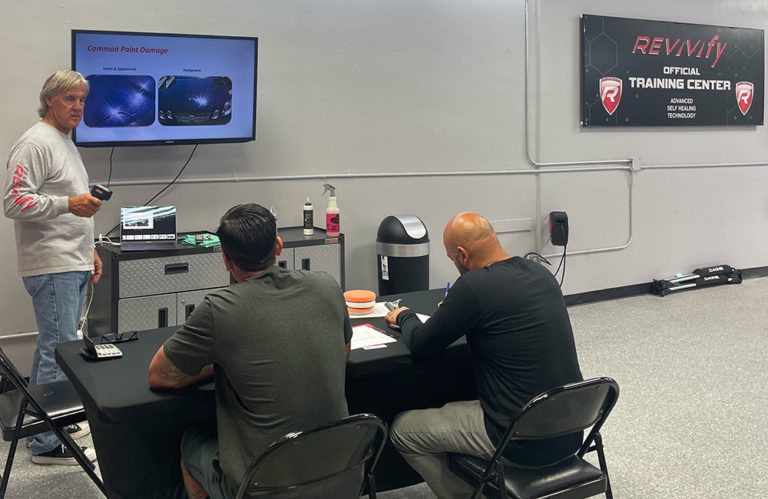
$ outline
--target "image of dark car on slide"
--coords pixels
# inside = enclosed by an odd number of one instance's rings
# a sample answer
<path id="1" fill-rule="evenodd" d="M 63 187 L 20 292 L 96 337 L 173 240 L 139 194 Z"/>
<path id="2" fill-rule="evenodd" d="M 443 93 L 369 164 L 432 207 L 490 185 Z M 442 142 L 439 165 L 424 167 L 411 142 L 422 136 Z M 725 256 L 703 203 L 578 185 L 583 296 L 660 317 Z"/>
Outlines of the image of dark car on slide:
<path id="1" fill-rule="evenodd" d="M 232 84 L 230 78 L 219 76 L 209 77 L 163 76 L 158 81 L 158 120 L 161 125 L 169 126 L 212 125 L 222 125 L 230 122 L 232 109 Z"/>

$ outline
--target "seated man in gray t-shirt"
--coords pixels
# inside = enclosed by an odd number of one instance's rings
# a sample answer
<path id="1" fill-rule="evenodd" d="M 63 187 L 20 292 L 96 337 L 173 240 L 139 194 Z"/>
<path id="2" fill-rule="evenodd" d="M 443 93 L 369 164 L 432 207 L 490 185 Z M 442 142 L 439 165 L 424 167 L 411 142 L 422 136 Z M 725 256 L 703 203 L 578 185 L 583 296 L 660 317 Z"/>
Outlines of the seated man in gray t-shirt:
<path id="1" fill-rule="evenodd" d="M 275 219 L 268 210 L 256 203 L 234 206 L 222 218 L 217 233 L 221 241 L 224 263 L 237 282 L 224 289 L 207 295 L 179 330 L 174 333 L 156 353 L 149 367 L 149 383 L 152 388 L 182 388 L 214 374 L 216 389 L 217 413 L 216 428 L 188 428 L 182 440 L 182 474 L 189 497 L 233 497 L 247 466 L 272 442 L 288 432 L 309 429 L 333 422 L 348 414 L 344 391 L 345 368 L 352 332 L 343 295 L 335 280 L 326 273 L 283 269 L 274 264 L 282 248 L 282 241 L 276 234 Z"/>

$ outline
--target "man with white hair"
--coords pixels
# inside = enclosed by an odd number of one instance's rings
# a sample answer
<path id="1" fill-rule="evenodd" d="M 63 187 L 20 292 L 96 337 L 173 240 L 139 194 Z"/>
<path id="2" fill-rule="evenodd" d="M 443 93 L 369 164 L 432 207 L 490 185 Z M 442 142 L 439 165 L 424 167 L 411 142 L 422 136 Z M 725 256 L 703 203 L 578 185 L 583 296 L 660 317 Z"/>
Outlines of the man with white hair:
<path id="1" fill-rule="evenodd" d="M 30 384 L 41 384 L 67 379 L 55 361 L 54 352 L 57 343 L 75 340 L 88 284 L 98 282 L 102 272 L 102 264 L 94 248 L 94 225 L 91 217 L 100 209 L 101 201 L 88 193 L 88 176 L 79 153 L 69 134 L 81 122 L 89 82 L 79 73 L 62 69 L 50 76 L 41 89 L 39 114 L 42 119 L 27 130 L 13 145 L 8 159 L 3 203 L 6 217 L 14 219 L 18 269 L 27 291 L 32 298 L 38 329 L 38 336 L 30 376 Z M 77 465 L 72 453 L 51 431 L 34 437 L 30 442 L 33 463 Z M 88 434 L 87 426 L 72 425 L 66 429 L 76 439 Z M 95 460 L 93 449 L 82 447 L 87 458 Z"/>

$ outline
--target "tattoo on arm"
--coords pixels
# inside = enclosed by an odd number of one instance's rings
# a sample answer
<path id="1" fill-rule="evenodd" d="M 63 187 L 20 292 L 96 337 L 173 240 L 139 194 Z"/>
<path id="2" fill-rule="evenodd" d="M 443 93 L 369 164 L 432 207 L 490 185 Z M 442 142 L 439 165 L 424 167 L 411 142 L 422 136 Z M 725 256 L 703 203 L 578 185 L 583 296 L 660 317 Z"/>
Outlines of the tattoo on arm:
<path id="1" fill-rule="evenodd" d="M 185 373 L 169 362 L 159 365 L 158 375 L 164 380 L 170 383 L 176 383 L 184 380 L 191 377 L 191 376 Z"/>
<path id="2" fill-rule="evenodd" d="M 180 388 L 188 386 L 213 375 L 213 364 L 205 365 L 197 375 L 189 375 L 181 370 L 166 357 L 163 345 L 158 350 L 151 362 L 149 368 L 149 384 L 151 388 L 166 389 Z"/>

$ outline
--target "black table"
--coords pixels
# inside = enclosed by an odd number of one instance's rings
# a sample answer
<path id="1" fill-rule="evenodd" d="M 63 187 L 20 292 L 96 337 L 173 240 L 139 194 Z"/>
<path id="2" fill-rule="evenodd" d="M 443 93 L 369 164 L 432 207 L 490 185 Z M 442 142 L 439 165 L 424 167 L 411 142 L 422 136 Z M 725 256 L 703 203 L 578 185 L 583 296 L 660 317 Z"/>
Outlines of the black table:
<path id="1" fill-rule="evenodd" d="M 169 498 L 185 497 L 179 469 L 181 434 L 191 423 L 215 420 L 215 403 L 213 382 L 208 382 L 175 391 L 154 391 L 148 387 L 147 368 L 155 352 L 176 327 L 139 332 L 139 341 L 120 343 L 123 358 L 99 362 L 88 362 L 79 355 L 81 342 L 62 343 L 56 349 L 56 359 L 79 393 L 87 414 L 102 476 L 110 497 L 122 498 L 147 497 Z M 365 412 L 374 413 L 389 423 L 402 410 L 442 406 L 446 402 L 476 398 L 466 345 L 463 341 L 458 341 L 434 360 L 414 362 L 406 346 L 398 337 L 398 342 L 388 344 L 387 348 L 351 351 L 347 366 L 346 393 L 350 414 Z M 389 444 L 383 454 L 376 471 L 377 489 L 387 490 L 417 483 L 421 480 Z M 425 292 L 405 293 L 391 298 L 402 298 L 402 303 L 419 312 L 431 314 L 444 293 L 444 289 Z M 353 323 L 368 323 L 390 332 L 382 318 L 370 319 L 353 319 Z"/>

